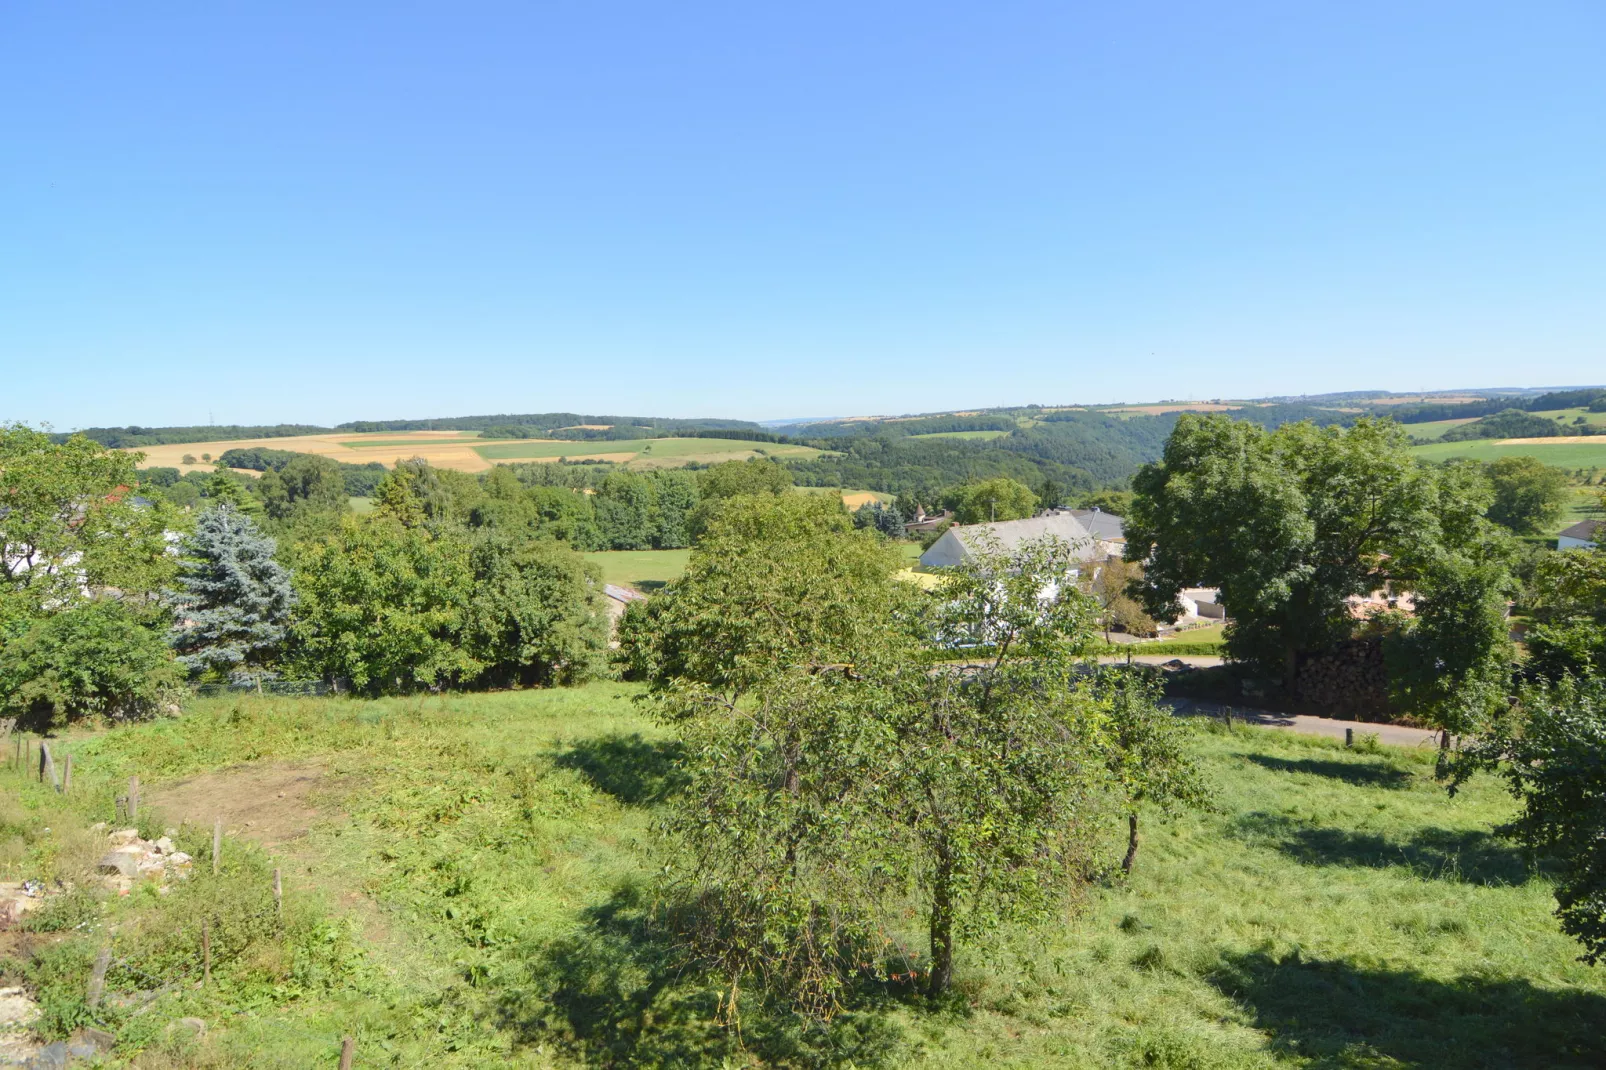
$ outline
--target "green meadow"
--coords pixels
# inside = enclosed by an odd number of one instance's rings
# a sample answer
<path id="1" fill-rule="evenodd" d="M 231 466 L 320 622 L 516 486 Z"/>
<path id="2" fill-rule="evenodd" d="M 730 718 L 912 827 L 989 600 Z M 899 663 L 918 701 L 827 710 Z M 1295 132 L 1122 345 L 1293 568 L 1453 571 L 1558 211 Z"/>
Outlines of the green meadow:
<path id="1" fill-rule="evenodd" d="M 1474 440 L 1465 442 L 1435 443 L 1414 447 L 1411 452 L 1423 460 L 1439 461 L 1454 457 L 1465 457 L 1487 462 L 1509 456 L 1534 456 L 1546 464 L 1570 469 L 1606 467 L 1606 436 L 1601 436 L 1598 440 L 1584 443 L 1529 443 L 1509 444 L 1496 440 Z"/>
<path id="2" fill-rule="evenodd" d="M 1513 810 L 1498 783 L 1478 779 L 1453 799 L 1432 778 L 1432 752 L 1361 746 L 1197 720 L 1190 739 L 1214 786 L 1213 808 L 1165 822 L 1151 814 L 1133 877 L 1118 878 L 1123 823 L 1112 814 L 1101 868 L 1058 922 L 1016 932 L 990 954 L 962 944 L 955 996 L 933 1007 L 902 982 L 869 976 L 830 1027 L 804 1027 L 747 995 L 738 1031 L 714 1020 L 721 986 L 679 963 L 653 886 L 655 812 L 675 786 L 675 745 L 643 711 L 636 686 L 601 682 L 579 689 L 367 700 L 234 697 L 194 700 L 181 717 L 56 742 L 76 763 L 70 797 L 2 772 L 0 859 L 5 878 L 80 881 L 100 849 L 88 823 L 112 818 L 112 794 L 138 773 L 146 835 L 161 831 L 164 800 L 198 788 L 223 807 L 265 769 L 309 779 L 307 833 L 256 847 L 252 827 L 231 828 L 219 877 L 210 875 L 210 823 L 179 829 L 180 846 L 196 854 L 195 874 L 172 894 L 81 899 L 53 915 L 57 942 L 28 968 L 58 1032 L 86 1019 L 83 979 L 98 945 L 114 951 L 101 1018 L 125 1039 L 111 1065 L 281 1068 L 334 1065 L 342 1035 L 357 1038 L 357 1067 L 944 1067 L 1395 1068 L 1598 1067 L 1606 1063 L 1606 971 L 1580 964 L 1577 946 L 1556 929 L 1550 881 L 1493 831 Z M 199 982 L 199 917 L 212 919 L 212 983 Z M 275 923 L 267 890 L 273 866 L 285 873 L 285 918 Z M 184 1015 L 208 1022 L 199 1042 L 167 1026 Z M 156 988 L 148 1009 L 130 1010 L 129 994 Z M 904 940 L 918 962 L 918 921 Z"/>

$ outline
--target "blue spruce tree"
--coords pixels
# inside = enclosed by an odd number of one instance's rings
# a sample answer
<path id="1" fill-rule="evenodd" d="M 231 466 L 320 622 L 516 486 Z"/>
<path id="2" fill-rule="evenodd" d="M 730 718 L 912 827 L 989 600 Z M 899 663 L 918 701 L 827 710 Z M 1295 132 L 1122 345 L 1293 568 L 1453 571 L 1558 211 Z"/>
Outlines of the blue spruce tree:
<path id="1" fill-rule="evenodd" d="M 202 513 L 193 535 L 185 543 L 185 559 L 172 601 L 177 622 L 169 637 L 180 664 L 194 674 L 213 673 L 226 676 L 234 683 L 248 683 L 272 676 L 263 668 L 285 637 L 288 617 L 295 598 L 288 571 L 275 560 L 276 540 L 262 534 L 249 516 L 226 503 Z"/>

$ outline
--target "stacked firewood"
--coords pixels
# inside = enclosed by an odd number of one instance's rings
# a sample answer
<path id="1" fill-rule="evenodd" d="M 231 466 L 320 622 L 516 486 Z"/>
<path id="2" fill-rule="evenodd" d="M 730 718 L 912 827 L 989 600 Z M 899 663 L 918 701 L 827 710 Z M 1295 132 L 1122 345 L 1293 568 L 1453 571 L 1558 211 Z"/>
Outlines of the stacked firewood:
<path id="1" fill-rule="evenodd" d="M 1381 643 L 1376 637 L 1346 641 L 1327 651 L 1303 655 L 1298 666 L 1295 692 L 1299 701 L 1327 710 L 1355 715 L 1377 715 L 1386 713 L 1388 704 L 1388 684 Z"/>

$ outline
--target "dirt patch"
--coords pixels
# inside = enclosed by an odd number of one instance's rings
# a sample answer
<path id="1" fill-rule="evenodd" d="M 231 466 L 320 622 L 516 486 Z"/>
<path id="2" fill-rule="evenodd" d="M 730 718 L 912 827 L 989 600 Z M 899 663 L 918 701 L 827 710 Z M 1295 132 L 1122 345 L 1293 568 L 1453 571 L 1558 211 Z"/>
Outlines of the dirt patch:
<path id="1" fill-rule="evenodd" d="M 326 766 L 313 762 L 294 763 L 253 763 L 201 775 L 152 789 L 143 796 L 170 824 L 187 823 L 209 828 L 220 815 L 228 834 L 249 838 L 272 850 L 304 837 L 314 822 L 327 815 L 310 801 L 314 793 L 329 786 Z"/>

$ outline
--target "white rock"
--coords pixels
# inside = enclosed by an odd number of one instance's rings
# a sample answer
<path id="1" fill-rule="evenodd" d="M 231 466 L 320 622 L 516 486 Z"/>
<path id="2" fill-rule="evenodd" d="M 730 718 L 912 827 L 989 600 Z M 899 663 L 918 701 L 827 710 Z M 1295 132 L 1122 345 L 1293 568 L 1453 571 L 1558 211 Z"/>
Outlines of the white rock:
<path id="1" fill-rule="evenodd" d="M 115 846 L 122 846 L 138 842 L 140 838 L 137 829 L 123 829 L 112 832 L 109 836 L 110 842 Z"/>
<path id="2" fill-rule="evenodd" d="M 169 836 L 164 836 L 155 841 L 154 848 L 159 854 L 171 854 L 177 849 Z"/>

